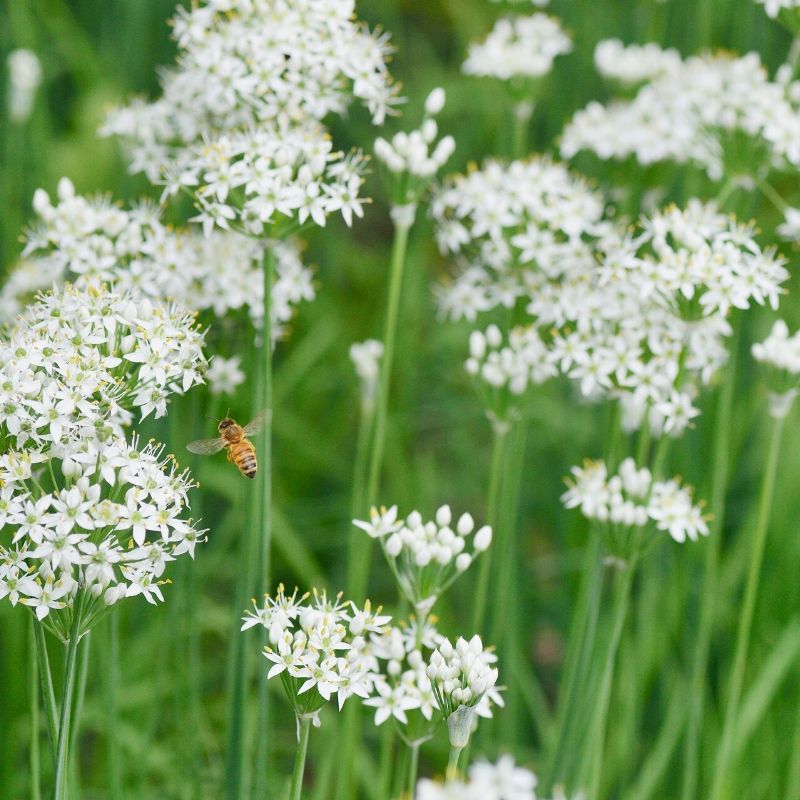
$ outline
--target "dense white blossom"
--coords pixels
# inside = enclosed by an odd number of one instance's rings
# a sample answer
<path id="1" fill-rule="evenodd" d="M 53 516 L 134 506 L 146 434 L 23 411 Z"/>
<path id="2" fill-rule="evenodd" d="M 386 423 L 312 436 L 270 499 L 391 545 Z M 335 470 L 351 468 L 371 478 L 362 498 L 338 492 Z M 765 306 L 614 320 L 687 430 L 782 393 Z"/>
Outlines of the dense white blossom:
<path id="1" fill-rule="evenodd" d="M 286 596 L 283 586 L 279 586 L 275 597 L 265 596 L 263 606 L 253 601 L 253 611 L 247 611 L 243 619 L 242 631 L 260 625 L 268 631 L 268 643 L 263 653 L 269 664 L 268 678 L 280 676 L 289 699 L 298 717 L 310 717 L 318 725 L 318 711 L 328 701 L 335 697 L 339 709 L 350 696 L 369 697 L 378 678 L 378 663 L 370 645 L 370 637 L 382 635 L 391 618 L 381 614 L 380 608 L 373 611 L 368 600 L 363 609 L 350 602 L 343 601 L 341 594 L 330 600 L 324 592 L 297 596 L 297 589 L 292 595 Z"/>
<path id="2" fill-rule="evenodd" d="M 568 159 L 582 150 L 589 150 L 602 159 L 626 159 L 632 156 L 643 165 L 661 161 L 693 162 L 704 168 L 713 179 L 720 179 L 726 173 L 754 174 L 759 166 L 800 166 L 800 111 L 797 85 L 770 80 L 756 52 L 738 58 L 725 54 L 694 56 L 654 78 L 629 101 L 615 101 L 606 106 L 594 101 L 575 115 L 564 131 L 560 153 Z M 747 139 L 749 146 L 745 146 L 737 136 Z"/>
<path id="3" fill-rule="evenodd" d="M 217 318 L 244 308 L 258 329 L 263 325 L 263 269 L 264 247 L 270 248 L 275 258 L 275 274 L 270 307 L 272 339 L 282 337 L 298 303 L 315 298 L 311 271 L 303 265 L 297 243 L 292 240 L 260 242 L 234 232 L 216 231 L 206 238 L 196 230 L 177 231 L 163 224 L 155 207 L 145 204 L 124 210 L 103 197 L 87 198 L 76 194 L 69 179 L 60 180 L 56 205 L 44 190 L 37 190 L 33 204 L 39 221 L 29 233 L 24 255 L 31 258 L 14 271 L 0 293 L 0 319 L 7 320 L 27 302 L 32 292 L 68 280 L 79 286 L 109 283 L 118 291 L 126 291 L 160 300 L 170 298 L 195 311 L 210 311 Z"/>
<path id="4" fill-rule="evenodd" d="M 636 530 L 644 530 L 651 526 L 666 532 L 677 542 L 696 541 L 700 535 L 707 535 L 709 531 L 701 506 L 694 504 L 691 489 L 682 485 L 678 479 L 656 480 L 647 468 L 637 468 L 633 459 L 627 458 L 620 465 L 616 473 L 610 474 L 604 461 L 587 461 L 583 467 L 572 467 L 572 478 L 567 481 L 569 489 L 561 498 L 566 508 L 578 508 L 585 517 L 602 523 L 607 529 L 610 545 L 614 551 L 629 545 L 629 534 Z"/>
<path id="5" fill-rule="evenodd" d="M 770 393 L 769 401 L 771 415 L 776 418 L 783 418 L 788 414 L 800 389 L 800 330 L 790 335 L 788 327 L 783 320 L 777 320 L 766 339 L 752 346 L 752 357 L 764 367 L 766 380 Z"/>
<path id="6" fill-rule="evenodd" d="M 503 755 L 494 764 L 484 761 L 475 762 L 470 766 L 468 776 L 465 780 L 453 779 L 441 784 L 428 779 L 422 779 L 417 784 L 415 800 L 537 800 L 535 791 L 538 781 L 535 774 L 526 768 L 518 766 L 510 755 Z"/>
<path id="7" fill-rule="evenodd" d="M 680 55 L 675 49 L 663 49 L 655 43 L 624 45 L 620 39 L 605 39 L 597 43 L 594 53 L 594 62 L 599 73 L 605 77 L 625 85 L 633 85 L 654 79 L 679 68 L 682 63 Z"/>
<path id="8" fill-rule="evenodd" d="M 24 49 L 16 49 L 9 53 L 6 60 L 8 71 L 7 106 L 9 118 L 16 123 L 24 123 L 30 116 L 32 112 L 36 91 L 42 79 L 42 71 L 40 62 L 36 54 L 30 50 Z"/>
<path id="9" fill-rule="evenodd" d="M 517 77 L 540 78 L 550 71 L 555 58 L 572 50 L 571 38 L 565 33 L 558 20 L 543 13 L 536 13 L 530 16 L 512 16 L 499 19 L 484 41 L 471 44 L 463 68 L 464 73 L 479 76 L 489 76 L 505 80 Z"/>
<path id="10" fill-rule="evenodd" d="M 439 597 L 471 564 L 476 556 L 488 548 L 492 538 L 492 528 L 487 525 L 475 531 L 475 522 L 470 514 L 464 513 L 454 522 L 451 507 L 444 505 L 437 510 L 434 520 L 425 521 L 419 511 L 413 511 L 404 519 L 397 519 L 397 506 L 379 511 L 372 507 L 370 521 L 353 520 L 354 525 L 379 541 L 395 577 L 403 594 L 417 612 L 426 615 Z"/>
<path id="11" fill-rule="evenodd" d="M 102 133 L 119 135 L 129 144 L 132 172 L 145 172 L 152 181 L 163 184 L 166 196 L 185 190 L 193 196 L 204 229 L 239 227 L 256 236 L 277 225 L 325 224 L 328 215 L 339 212 L 348 224 L 363 213 L 359 194 L 364 163 L 360 156 L 336 152 L 322 120 L 332 112 L 343 113 L 354 97 L 368 105 L 375 123 L 381 123 L 398 98 L 385 65 L 389 52 L 387 35 L 373 35 L 355 19 L 353 0 L 214 0 L 179 13 L 173 24 L 178 45 L 178 64 L 162 78 L 163 96 L 152 103 L 136 102 L 109 115 Z"/>
<path id="12" fill-rule="evenodd" d="M 241 358 L 237 356 L 226 358 L 219 356 L 215 356 L 209 366 L 206 377 L 210 392 L 215 395 L 224 394 L 233 395 L 237 388 L 245 382 L 245 375 L 241 368 Z"/>

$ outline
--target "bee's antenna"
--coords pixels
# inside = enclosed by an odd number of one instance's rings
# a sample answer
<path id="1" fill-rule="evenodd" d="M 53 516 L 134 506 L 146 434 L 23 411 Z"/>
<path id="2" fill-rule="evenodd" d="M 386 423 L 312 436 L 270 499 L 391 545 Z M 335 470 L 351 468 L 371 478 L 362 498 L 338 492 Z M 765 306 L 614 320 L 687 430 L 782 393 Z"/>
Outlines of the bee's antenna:
<path id="1" fill-rule="evenodd" d="M 227 419 L 230 415 L 230 410 L 228 407 L 228 410 L 226 412 L 226 417 Z"/>
<path id="2" fill-rule="evenodd" d="M 207 418 L 215 422 L 219 423 L 220 421 L 220 420 L 210 416 L 211 415 L 205 415 L 206 417 Z"/>

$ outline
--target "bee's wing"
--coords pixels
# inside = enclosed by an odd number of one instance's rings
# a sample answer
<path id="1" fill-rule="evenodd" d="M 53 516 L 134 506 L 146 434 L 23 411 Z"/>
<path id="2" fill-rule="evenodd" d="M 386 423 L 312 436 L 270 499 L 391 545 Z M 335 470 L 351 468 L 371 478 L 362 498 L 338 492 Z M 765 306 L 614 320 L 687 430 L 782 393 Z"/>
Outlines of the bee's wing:
<path id="1" fill-rule="evenodd" d="M 225 445 L 225 441 L 220 436 L 215 438 L 195 440 L 186 445 L 188 451 L 196 454 L 207 455 L 213 454 L 219 452 Z"/>
<path id="2" fill-rule="evenodd" d="M 248 437 L 258 434 L 261 430 L 265 421 L 271 412 L 270 409 L 264 409 L 250 422 L 243 428 L 244 435 Z"/>

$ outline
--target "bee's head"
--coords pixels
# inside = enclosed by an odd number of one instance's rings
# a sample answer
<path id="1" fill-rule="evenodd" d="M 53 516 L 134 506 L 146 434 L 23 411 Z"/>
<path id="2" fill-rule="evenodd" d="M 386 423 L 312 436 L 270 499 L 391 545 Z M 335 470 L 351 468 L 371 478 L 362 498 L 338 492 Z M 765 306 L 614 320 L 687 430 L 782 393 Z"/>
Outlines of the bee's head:
<path id="1" fill-rule="evenodd" d="M 218 429 L 221 434 L 224 433 L 233 426 L 235 425 L 234 420 L 226 417 L 219 422 Z"/>

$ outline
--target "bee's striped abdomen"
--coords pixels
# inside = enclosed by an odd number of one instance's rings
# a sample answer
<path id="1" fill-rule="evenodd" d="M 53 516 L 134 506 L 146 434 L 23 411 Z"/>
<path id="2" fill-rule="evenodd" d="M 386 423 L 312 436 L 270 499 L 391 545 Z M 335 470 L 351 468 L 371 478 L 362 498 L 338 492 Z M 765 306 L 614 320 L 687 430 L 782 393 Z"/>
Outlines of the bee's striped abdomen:
<path id="1" fill-rule="evenodd" d="M 255 449 L 252 443 L 248 439 L 243 439 L 230 446 L 230 454 L 232 459 L 243 476 L 253 479 L 257 471 L 257 461 Z"/>

